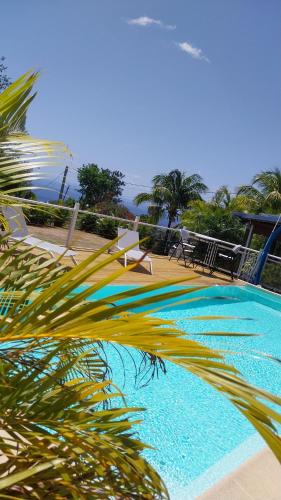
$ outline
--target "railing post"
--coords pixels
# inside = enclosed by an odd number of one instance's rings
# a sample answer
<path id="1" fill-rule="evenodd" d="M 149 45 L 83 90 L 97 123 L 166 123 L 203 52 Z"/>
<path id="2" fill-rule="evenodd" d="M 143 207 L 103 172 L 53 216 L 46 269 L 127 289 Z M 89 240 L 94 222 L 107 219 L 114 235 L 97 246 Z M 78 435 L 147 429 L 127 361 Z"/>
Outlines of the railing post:
<path id="1" fill-rule="evenodd" d="M 73 210 L 69 228 L 66 241 L 66 247 L 69 248 L 72 240 L 75 228 L 78 215 L 80 206 L 81 205 L 77 202 L 76 202 Z"/>
<path id="2" fill-rule="evenodd" d="M 253 230 L 253 226 L 251 223 L 248 234 L 247 239 L 244 245 L 246 248 L 242 254 L 241 255 L 240 261 L 237 273 L 237 277 L 240 277 L 241 272 L 245 262 L 248 256 L 248 249 L 250 246 L 252 238 Z"/>
<path id="3" fill-rule="evenodd" d="M 138 229 L 140 218 L 140 216 L 136 216 L 133 224 L 133 230 L 135 231 L 139 230 Z"/>

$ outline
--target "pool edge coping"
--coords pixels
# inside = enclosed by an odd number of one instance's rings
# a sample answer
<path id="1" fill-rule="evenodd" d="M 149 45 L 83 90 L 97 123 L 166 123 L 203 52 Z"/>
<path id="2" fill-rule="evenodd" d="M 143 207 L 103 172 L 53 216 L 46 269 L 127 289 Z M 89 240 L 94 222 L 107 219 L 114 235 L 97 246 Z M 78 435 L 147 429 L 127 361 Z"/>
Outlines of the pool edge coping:
<path id="1" fill-rule="evenodd" d="M 180 486 L 170 485 L 174 491 L 171 495 L 171 500 L 193 500 L 199 498 L 222 482 L 226 481 L 231 476 L 238 470 L 244 467 L 246 463 L 262 451 L 267 446 L 258 433 L 254 432 L 254 433 L 212 465 L 189 484 L 186 486 Z"/>
<path id="2" fill-rule="evenodd" d="M 247 495 L 247 498 L 267 498 L 267 500 L 275 500 L 279 495 L 281 488 L 281 483 L 280 464 L 268 446 L 265 445 L 256 453 L 248 458 L 247 460 L 221 479 L 197 496 L 197 500 L 216 500 L 219 498 L 230 499 L 230 493 L 238 499 L 242 494 Z M 263 474 L 261 477 L 261 469 Z"/>

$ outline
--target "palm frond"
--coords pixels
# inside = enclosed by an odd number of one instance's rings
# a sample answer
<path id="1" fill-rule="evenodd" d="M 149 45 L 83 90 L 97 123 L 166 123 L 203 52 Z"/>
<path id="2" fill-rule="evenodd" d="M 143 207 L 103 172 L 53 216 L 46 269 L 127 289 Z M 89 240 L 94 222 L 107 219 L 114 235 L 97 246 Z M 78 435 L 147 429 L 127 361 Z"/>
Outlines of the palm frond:
<path id="1" fill-rule="evenodd" d="M 119 392 L 107 393 L 103 391 L 111 382 L 93 382 L 77 379 L 62 383 L 61 381 L 77 362 L 77 355 L 62 367 L 54 358 L 55 353 L 50 353 L 40 360 L 39 367 L 24 369 L 17 366 L 9 360 L 2 360 L 3 368 L 0 375 L 0 382 L 3 387 L 1 407 L 5 432 L 0 432 L 0 449 L 6 463 L 0 463 L 0 489 L 2 493 L 31 498 L 43 498 L 48 494 L 56 498 L 74 497 L 86 499 L 90 496 L 99 498 L 118 497 L 140 498 L 145 493 L 148 499 L 158 497 L 164 498 L 168 496 L 165 487 L 158 475 L 140 454 L 146 447 L 131 434 L 133 426 L 139 422 L 139 418 L 129 418 L 142 409 L 122 408 L 103 409 L 103 402 L 122 397 Z M 46 371 L 52 363 L 52 376 Z M 2 477 L 5 470 L 13 471 L 7 476 Z M 4 384 L 8 377 L 9 385 Z"/>
<path id="2" fill-rule="evenodd" d="M 281 399 L 258 389 L 245 382 L 234 367 L 225 363 L 223 354 L 218 350 L 212 350 L 190 338 L 183 338 L 183 333 L 170 321 L 163 321 L 147 314 L 154 311 L 151 306 L 164 299 L 174 299 L 188 292 L 180 290 L 173 291 L 166 294 L 157 294 L 127 301 L 137 295 L 136 289 L 92 302 L 84 302 L 98 285 L 68 298 L 85 277 L 107 265 L 115 256 L 110 256 L 100 263 L 91 265 L 96 256 L 90 256 L 86 262 L 60 277 L 49 287 L 40 293 L 36 299 L 13 315 L 9 314 L 0 322 L 2 342 L 40 341 L 41 346 L 52 341 L 80 339 L 92 342 L 105 342 L 134 348 L 167 361 L 171 361 L 185 368 L 225 394 L 242 413 L 246 415 L 255 427 L 270 435 L 268 442 L 278 458 L 280 458 L 280 440 L 271 421 L 279 422 L 280 416 L 272 413 L 269 407 L 260 402 L 260 398 L 277 404 L 281 404 Z M 156 284 L 138 289 L 139 294 L 156 291 L 162 285 Z M 149 311 L 127 312 L 148 306 Z M 35 291 L 31 286 L 29 294 Z M 243 409 L 247 406 L 247 412 Z M 162 286 L 167 285 L 166 281 Z"/>
<path id="3" fill-rule="evenodd" d="M 152 198 L 150 193 L 148 193 L 142 192 L 144 193 L 139 193 L 139 194 L 135 196 L 134 201 L 135 204 L 138 205 L 142 204 L 143 203 L 152 201 Z"/>
<path id="4" fill-rule="evenodd" d="M 26 113 L 36 94 L 32 91 L 39 75 L 35 72 L 29 71 L 13 83 L 0 94 L 0 193 L 0 203 L 9 203 L 9 199 L 3 198 L 4 194 L 12 194 L 19 191 L 22 187 L 16 187 L 16 184 L 25 181 L 31 182 L 42 177 L 37 170 L 38 168 L 55 166 L 59 164 L 64 160 L 68 150 L 63 143 L 56 141 L 51 141 L 32 137 L 23 131 L 23 124 L 26 118 Z"/>

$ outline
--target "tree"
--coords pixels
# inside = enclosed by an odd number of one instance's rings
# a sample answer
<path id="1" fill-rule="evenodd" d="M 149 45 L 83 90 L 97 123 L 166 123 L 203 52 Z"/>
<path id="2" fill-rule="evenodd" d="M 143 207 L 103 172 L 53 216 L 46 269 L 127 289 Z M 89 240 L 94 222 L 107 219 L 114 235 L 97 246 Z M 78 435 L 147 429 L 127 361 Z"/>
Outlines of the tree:
<path id="1" fill-rule="evenodd" d="M 161 319 L 143 312 L 136 314 L 133 310 L 144 305 L 153 308 L 159 301 L 159 284 L 144 286 L 137 290 L 131 289 L 92 301 L 88 299 L 94 293 L 128 271 L 123 267 L 89 287 L 78 288 L 84 281 L 122 255 L 106 255 L 106 251 L 112 246 L 111 242 L 69 271 L 51 259 L 41 263 L 42 256 L 22 249 L 20 241 L 6 247 L 7 236 L 2 236 L 3 249 L 0 258 L 0 297 L 1 309 L 0 332 L 0 431 L 0 451 L 1 457 L 0 490 L 3 498 L 77 498 L 81 499 L 100 498 L 160 498 L 166 499 L 168 494 L 162 480 L 142 454 L 146 447 L 138 438 L 134 430 L 140 418 L 135 414 L 142 409 L 125 407 L 123 392 L 110 381 L 112 376 L 103 347 L 110 343 L 122 353 L 122 345 L 142 352 L 142 360 L 155 374 L 167 360 L 187 370 L 226 396 L 260 433 L 281 462 L 281 444 L 275 425 L 281 420 L 277 409 L 281 399 L 247 383 L 236 369 L 225 361 L 226 350 L 214 350 L 183 333 L 173 321 Z M 0 147 L 22 151 L 21 161 L 28 150 L 29 158 L 28 166 L 23 160 L 23 171 L 28 172 L 31 166 L 38 166 L 38 160 L 46 151 L 56 157 L 59 145 L 25 136 L 1 135 Z M 0 95 L 0 131 L 8 108 L 8 120 L 13 120 L 14 114 L 27 109 L 36 75 L 30 74 L 15 82 L 14 90 L 17 97 L 11 102 L 5 94 Z M 169 300 L 189 291 L 178 290 L 167 294 L 160 293 L 161 299 Z M 18 177 L 20 164 L 13 158 L 9 166 Z M 0 172 L 6 168 L 6 160 L 0 159 Z M 10 200 L 2 193 L 2 203 L 10 204 Z M 111 400 L 120 402 L 110 407 Z M 100 261 L 102 253 L 107 256 Z M 146 297 L 138 300 L 137 295 Z M 177 280 L 168 283 L 176 284 Z"/>
<path id="2" fill-rule="evenodd" d="M 10 78 L 6 75 L 7 66 L 4 65 L 5 57 L 1 56 L 3 57 L 0 57 L 0 91 L 2 91 L 6 89 L 11 83 L 11 82 Z"/>
<path id="3" fill-rule="evenodd" d="M 242 195 L 237 195 L 233 196 L 230 192 L 227 186 L 221 186 L 216 192 L 210 202 L 206 202 L 202 200 L 197 200 L 191 203 L 190 208 L 182 214 L 182 224 L 192 231 L 208 235 L 215 238 L 235 243 L 243 243 L 245 230 L 243 224 L 236 218 L 232 216 L 233 211 L 246 211 L 251 205 L 251 200 L 248 200 L 246 196 Z"/>
<path id="4" fill-rule="evenodd" d="M 243 193 L 239 193 L 235 194 L 231 193 L 227 186 L 223 185 L 217 189 L 212 198 L 211 203 L 216 206 L 229 210 L 230 212 L 235 211 L 249 212 L 255 210 L 256 206 L 255 201 L 250 198 Z"/>
<path id="5" fill-rule="evenodd" d="M 94 210 L 98 213 L 107 215 L 112 216 L 121 217 L 119 218 L 134 220 L 135 216 L 134 215 L 125 205 L 120 203 L 116 204 L 115 202 L 111 201 L 104 201 L 99 203 L 98 203 L 94 206 Z"/>
<path id="6" fill-rule="evenodd" d="M 80 186 L 80 190 L 81 196 L 80 201 L 82 208 L 92 207 L 98 203 L 108 201 L 118 203 L 123 190 L 124 182 L 124 174 L 117 170 L 112 171 L 108 169 L 99 168 L 97 164 L 87 164 L 78 169 L 78 179 Z"/>
<path id="7" fill-rule="evenodd" d="M 181 210 L 186 209 L 192 201 L 201 199 L 201 194 L 207 191 L 207 187 L 204 183 L 200 175 L 194 174 L 187 176 L 182 172 L 176 169 L 164 174 L 156 175 L 152 181 L 153 185 L 151 193 L 140 193 L 135 197 L 134 202 L 138 205 L 145 202 L 150 202 L 149 213 L 156 224 L 158 222 L 162 215 L 166 212 L 168 216 L 168 227 L 171 227 L 171 224 L 176 221 Z"/>
<path id="8" fill-rule="evenodd" d="M 277 167 L 276 169 L 263 171 L 255 175 L 251 185 L 244 185 L 239 188 L 238 193 L 239 194 L 246 196 L 252 201 L 256 208 L 255 212 L 261 212 L 280 213 L 281 209 L 281 170 Z"/>

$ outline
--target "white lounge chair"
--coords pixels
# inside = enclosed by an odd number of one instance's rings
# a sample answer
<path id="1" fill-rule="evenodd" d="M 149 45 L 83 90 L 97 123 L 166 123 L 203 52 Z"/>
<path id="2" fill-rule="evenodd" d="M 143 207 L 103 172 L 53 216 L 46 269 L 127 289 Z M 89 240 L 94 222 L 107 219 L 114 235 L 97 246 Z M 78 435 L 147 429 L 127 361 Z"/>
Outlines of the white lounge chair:
<path id="1" fill-rule="evenodd" d="M 73 250 L 69 250 L 65 247 L 58 245 L 30 236 L 28 232 L 28 229 L 23 212 L 21 207 L 11 206 L 1 206 L 1 211 L 3 215 L 7 221 L 9 226 L 9 232 L 11 232 L 10 238 L 15 241 L 20 241 L 27 245 L 45 250 L 53 257 L 56 255 L 65 255 L 63 256 L 71 258 L 74 263 L 77 264 L 77 262 L 75 258 L 76 254 Z"/>
<path id="2" fill-rule="evenodd" d="M 144 254 L 144 252 L 140 250 L 139 245 L 139 233 L 136 231 L 129 230 L 122 228 L 118 228 L 118 235 L 119 239 L 116 246 L 120 251 L 127 247 L 135 243 L 135 246 L 124 254 L 124 264 L 126 268 L 127 262 L 131 260 L 132 261 L 137 261 L 143 258 L 142 262 L 147 262 L 150 267 L 150 273 L 153 274 L 152 267 L 152 261 L 150 257 Z"/>

